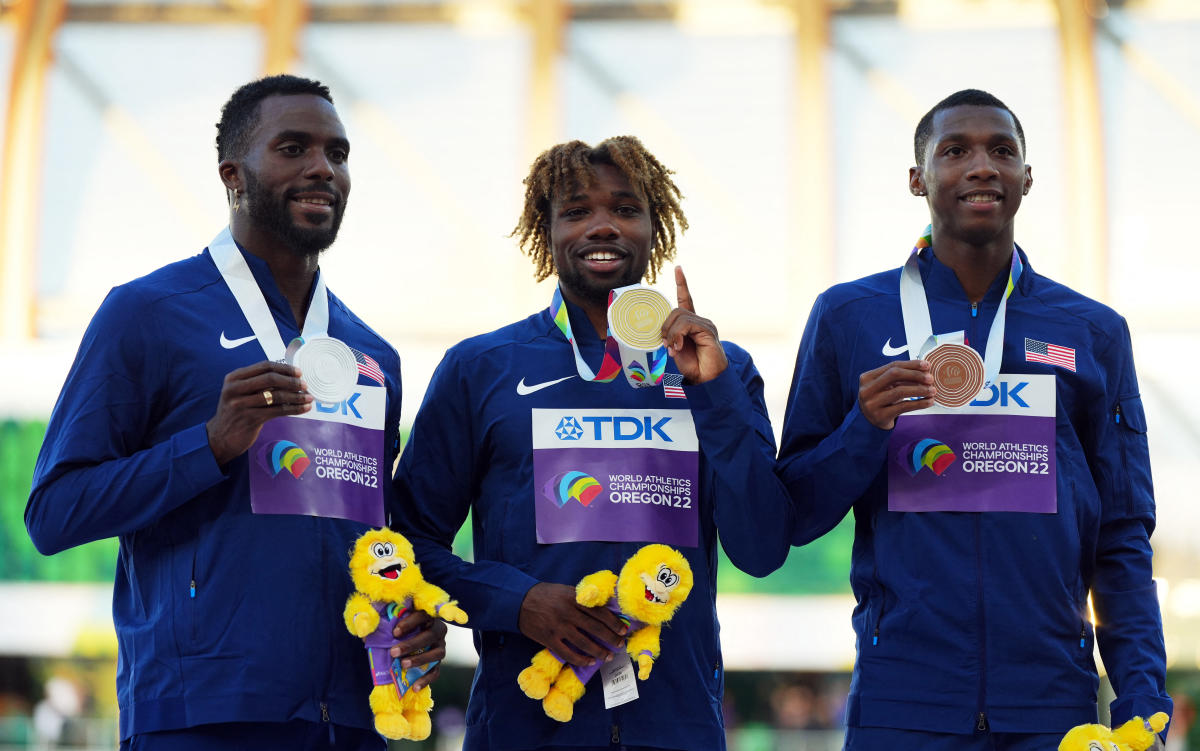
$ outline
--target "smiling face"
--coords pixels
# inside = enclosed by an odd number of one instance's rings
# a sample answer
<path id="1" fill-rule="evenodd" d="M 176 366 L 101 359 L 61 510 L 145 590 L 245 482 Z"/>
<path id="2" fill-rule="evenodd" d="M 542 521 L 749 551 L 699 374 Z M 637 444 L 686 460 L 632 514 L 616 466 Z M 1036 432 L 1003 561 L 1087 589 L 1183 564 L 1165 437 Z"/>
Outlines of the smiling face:
<path id="1" fill-rule="evenodd" d="M 618 603 L 622 612 L 647 624 L 660 624 L 668 621 L 688 596 L 693 586 L 693 578 L 690 563 L 677 551 L 663 544 L 652 544 L 643 547 L 625 563 L 618 577 L 617 590 Z"/>
<path id="2" fill-rule="evenodd" d="M 935 237 L 935 248 L 939 238 L 979 247 L 997 244 L 1011 248 L 1014 231 L 1014 219 L 1023 197 L 1032 185 L 1031 169 L 1025 163 L 1016 125 L 1010 113 L 999 107 L 964 105 L 938 111 L 934 116 L 923 163 L 910 169 L 910 188 L 915 195 L 927 195 Z"/>
<path id="3" fill-rule="evenodd" d="M 414 565 L 414 555 L 411 546 L 406 539 L 391 530 L 370 530 L 356 541 L 350 563 L 351 576 L 356 589 L 366 594 L 373 600 L 400 601 L 411 592 L 420 579 L 419 568 Z"/>
<path id="4" fill-rule="evenodd" d="M 594 165 L 594 180 L 587 186 L 578 185 L 550 202 L 549 244 L 564 296 L 573 302 L 585 305 L 606 305 L 609 290 L 639 282 L 645 275 L 653 242 L 653 225 L 646 198 L 632 186 L 624 174 L 614 166 L 602 163 Z"/>
<path id="5" fill-rule="evenodd" d="M 349 144 L 343 127 L 331 103 L 318 96 L 305 94 L 267 97 L 259 105 L 257 122 L 251 134 L 245 156 L 236 166 L 245 205 L 254 231 L 269 234 L 295 252 L 306 255 L 318 253 L 333 243 L 339 229 L 350 187 L 348 164 Z"/>

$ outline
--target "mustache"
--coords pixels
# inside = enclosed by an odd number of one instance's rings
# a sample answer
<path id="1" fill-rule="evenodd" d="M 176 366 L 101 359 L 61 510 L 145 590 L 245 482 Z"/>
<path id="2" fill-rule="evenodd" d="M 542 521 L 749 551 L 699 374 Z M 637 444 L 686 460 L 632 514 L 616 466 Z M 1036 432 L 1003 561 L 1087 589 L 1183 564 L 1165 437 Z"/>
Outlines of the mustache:
<path id="1" fill-rule="evenodd" d="M 343 196 L 337 191 L 331 187 L 322 185 L 305 188 L 296 188 L 288 189 L 284 195 L 285 200 L 291 200 L 296 196 L 302 194 L 323 193 L 329 196 L 335 202 L 340 206 L 343 202 Z"/>

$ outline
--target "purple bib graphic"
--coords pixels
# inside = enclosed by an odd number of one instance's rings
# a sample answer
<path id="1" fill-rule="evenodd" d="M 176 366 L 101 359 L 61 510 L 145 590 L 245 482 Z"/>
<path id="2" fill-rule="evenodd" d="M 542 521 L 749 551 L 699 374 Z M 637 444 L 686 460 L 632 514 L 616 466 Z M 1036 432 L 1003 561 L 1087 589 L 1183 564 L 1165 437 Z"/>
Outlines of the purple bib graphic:
<path id="1" fill-rule="evenodd" d="M 690 548 L 698 545 L 698 443 L 689 410 L 605 410 L 533 409 L 532 413 L 534 476 L 534 503 L 538 543 L 585 541 L 657 542 Z"/>
<path id="2" fill-rule="evenodd" d="M 1055 380 L 1051 375 L 1004 375 L 970 404 L 957 410 L 936 407 L 900 416 L 888 442 L 888 510 L 909 512 L 940 511 L 1056 513 L 1055 418 Z"/>
<path id="3" fill-rule="evenodd" d="M 338 404 L 317 404 L 315 409 L 303 416 L 274 419 L 265 423 L 258 438 L 249 451 L 251 504 L 254 514 L 295 514 L 349 519 L 376 526 L 384 526 L 382 483 L 388 478 L 383 474 L 384 450 L 383 427 L 386 398 L 385 388 L 359 386 L 351 397 Z"/>

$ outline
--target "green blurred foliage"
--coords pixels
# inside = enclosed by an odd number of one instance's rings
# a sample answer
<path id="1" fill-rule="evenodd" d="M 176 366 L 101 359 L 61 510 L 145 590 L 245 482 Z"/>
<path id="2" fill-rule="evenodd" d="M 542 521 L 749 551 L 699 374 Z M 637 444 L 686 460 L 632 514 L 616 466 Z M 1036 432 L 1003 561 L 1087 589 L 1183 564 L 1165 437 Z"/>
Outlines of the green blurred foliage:
<path id="1" fill-rule="evenodd" d="M 45 421 L 26 421 L 0 420 L 0 580 L 87 582 L 111 582 L 114 576 L 118 545 L 115 539 L 101 540 L 48 557 L 38 553 L 29 539 L 24 524 L 24 511 L 30 490 L 34 466 L 46 428 Z"/>
<path id="2" fill-rule="evenodd" d="M 98 541 L 48 557 L 40 555 L 32 546 L 24 526 L 24 510 L 30 488 L 34 465 L 46 428 L 45 421 L 0 421 L 0 580 L 35 581 L 110 582 L 114 576 L 118 542 L 114 539 Z M 757 579 L 739 571 L 722 552 L 718 572 L 718 591 L 733 593 L 797 594 L 823 594 L 847 592 L 850 554 L 853 532 L 852 521 L 848 519 L 822 539 L 802 548 L 794 548 L 784 566 L 777 572 L 763 579 Z M 469 516 L 452 545 L 455 553 L 466 559 L 471 558 L 471 521 Z M 408 438 L 405 430 L 401 439 Z"/>

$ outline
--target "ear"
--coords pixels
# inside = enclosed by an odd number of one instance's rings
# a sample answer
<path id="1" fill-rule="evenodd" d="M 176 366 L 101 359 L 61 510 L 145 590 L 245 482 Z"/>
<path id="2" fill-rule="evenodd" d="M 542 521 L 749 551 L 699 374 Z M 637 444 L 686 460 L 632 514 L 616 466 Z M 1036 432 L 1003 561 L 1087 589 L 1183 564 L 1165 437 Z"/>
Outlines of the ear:
<path id="1" fill-rule="evenodd" d="M 923 168 L 919 166 L 914 166 L 909 168 L 909 180 L 910 192 L 915 196 L 923 196 L 927 195 L 927 191 L 923 174 Z"/>
<path id="2" fill-rule="evenodd" d="M 1033 183 L 1032 173 L 1032 169 L 1030 165 L 1026 164 L 1025 167 L 1025 173 L 1023 191 L 1023 195 L 1028 195 Z"/>
<path id="3" fill-rule="evenodd" d="M 242 191 L 244 188 L 240 167 L 240 163 L 234 160 L 228 159 L 221 162 L 218 166 L 219 175 L 227 190 L 234 191 Z"/>

